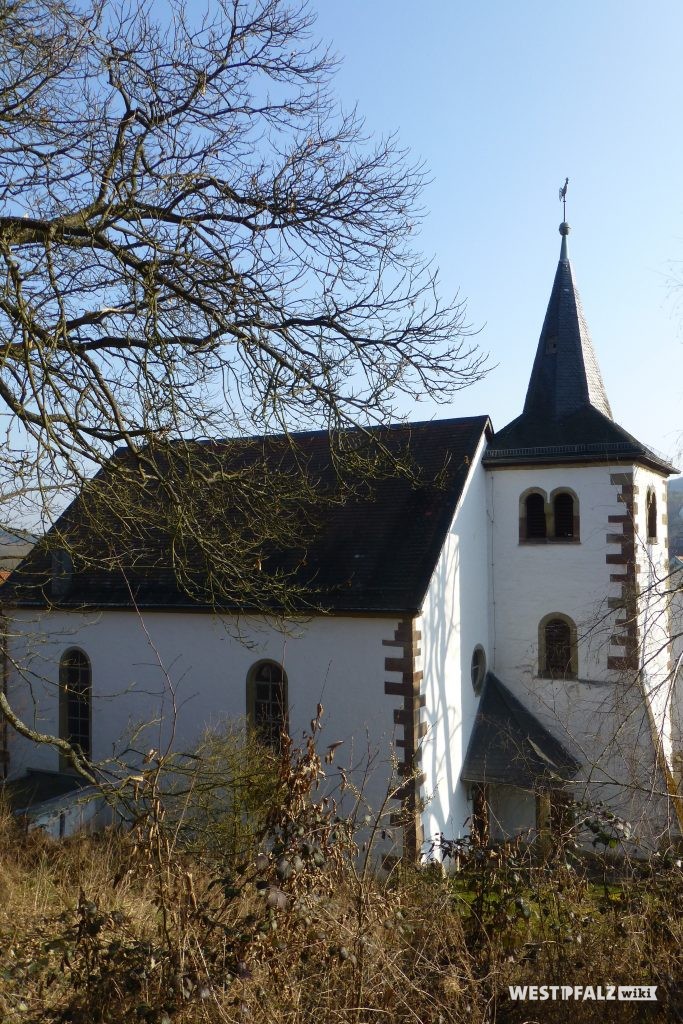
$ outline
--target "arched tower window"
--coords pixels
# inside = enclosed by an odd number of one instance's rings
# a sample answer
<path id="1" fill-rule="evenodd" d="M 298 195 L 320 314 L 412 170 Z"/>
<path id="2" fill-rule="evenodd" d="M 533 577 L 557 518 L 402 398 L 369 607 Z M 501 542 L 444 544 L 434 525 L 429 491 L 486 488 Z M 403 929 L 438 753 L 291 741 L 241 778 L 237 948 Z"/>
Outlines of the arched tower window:
<path id="1" fill-rule="evenodd" d="M 574 537 L 575 533 L 575 526 L 574 522 L 575 514 L 575 505 L 573 495 L 565 491 L 556 494 L 553 501 L 554 525 L 554 537 L 560 539 L 570 539 Z"/>
<path id="2" fill-rule="evenodd" d="M 553 678 L 575 678 L 578 674 L 578 654 L 576 628 L 574 622 L 566 616 L 559 613 L 555 613 L 544 618 L 539 625 L 539 674 L 544 677 Z"/>
<path id="3" fill-rule="evenodd" d="M 545 541 L 549 543 L 569 541 L 578 542 L 580 530 L 579 499 L 574 491 L 566 487 L 557 488 L 551 492 L 549 498 L 543 489 L 533 487 L 522 493 L 519 499 L 519 543 Z"/>
<path id="4" fill-rule="evenodd" d="M 534 492 L 526 496 L 525 503 L 525 531 L 526 539 L 544 539 L 546 535 L 545 499 L 543 494 Z"/>
<path id="5" fill-rule="evenodd" d="M 250 725 L 258 734 L 264 743 L 276 751 L 280 750 L 282 733 L 288 728 L 288 687 L 286 675 L 281 665 L 273 661 L 262 661 L 253 666 L 247 677 L 247 714 Z"/>
<path id="6" fill-rule="evenodd" d="M 657 540 L 657 529 L 658 525 L 657 516 L 657 502 L 655 493 L 653 488 L 648 488 L 646 503 L 647 527 L 647 539 L 651 542 Z"/>
<path id="7" fill-rule="evenodd" d="M 60 706 L 60 736 L 76 748 L 86 757 L 91 757 L 91 706 L 92 684 L 90 661 L 85 653 L 78 649 L 73 648 L 66 651 L 61 657 L 59 670 Z"/>
<path id="8" fill-rule="evenodd" d="M 551 516 L 551 539 L 558 541 L 573 541 L 578 542 L 580 538 L 580 520 L 579 499 L 576 493 L 568 487 L 561 487 L 552 491 L 550 495 Z"/>

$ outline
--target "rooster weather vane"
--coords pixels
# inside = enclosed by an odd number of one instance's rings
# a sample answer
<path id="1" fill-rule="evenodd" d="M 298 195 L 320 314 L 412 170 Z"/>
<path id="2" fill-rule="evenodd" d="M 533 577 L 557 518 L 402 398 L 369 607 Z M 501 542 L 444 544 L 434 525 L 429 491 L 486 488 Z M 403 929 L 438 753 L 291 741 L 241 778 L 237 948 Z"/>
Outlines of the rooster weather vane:
<path id="1" fill-rule="evenodd" d="M 563 219 L 566 223 L 566 195 L 569 181 L 568 177 L 567 177 L 563 186 L 559 190 L 559 198 L 563 203 Z"/>

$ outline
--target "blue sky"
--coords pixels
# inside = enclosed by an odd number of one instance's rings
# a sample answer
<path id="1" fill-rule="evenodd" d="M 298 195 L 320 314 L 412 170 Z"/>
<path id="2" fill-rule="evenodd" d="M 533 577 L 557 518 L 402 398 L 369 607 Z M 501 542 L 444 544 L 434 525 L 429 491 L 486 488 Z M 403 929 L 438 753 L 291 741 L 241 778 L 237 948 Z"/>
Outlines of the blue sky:
<path id="1" fill-rule="evenodd" d="M 569 175 L 568 210 L 570 256 L 615 419 L 644 442 L 671 457 L 682 457 L 683 419 L 679 413 L 683 391 L 683 285 L 676 287 L 676 273 L 683 279 L 683 169 L 680 121 L 683 114 L 683 3 L 663 0 L 649 6 L 633 0 L 576 0 L 572 3 L 440 0 L 313 0 L 318 32 L 343 59 L 335 88 L 344 105 L 357 104 L 372 132 L 398 131 L 402 142 L 426 162 L 432 181 L 424 196 L 427 213 L 419 245 L 441 265 L 441 291 L 449 298 L 457 289 L 467 301 L 470 323 L 482 329 L 478 340 L 497 366 L 485 380 L 462 393 L 452 408 L 411 408 L 411 418 L 488 412 L 498 428 L 520 413 L 559 253 L 562 212 L 557 190 Z"/>

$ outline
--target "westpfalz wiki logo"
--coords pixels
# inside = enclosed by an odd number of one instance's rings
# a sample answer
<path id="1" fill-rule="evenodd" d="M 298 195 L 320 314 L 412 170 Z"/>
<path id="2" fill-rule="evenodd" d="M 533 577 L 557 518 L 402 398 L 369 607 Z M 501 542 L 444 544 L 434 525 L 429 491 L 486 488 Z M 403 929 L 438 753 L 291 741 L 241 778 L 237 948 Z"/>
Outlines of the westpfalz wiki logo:
<path id="1" fill-rule="evenodd" d="M 509 986 L 509 995 L 512 1000 L 523 1001 L 571 1000 L 578 1001 L 657 1001 L 657 986 L 645 985 L 597 985 L 525 985 L 523 986 Z"/>

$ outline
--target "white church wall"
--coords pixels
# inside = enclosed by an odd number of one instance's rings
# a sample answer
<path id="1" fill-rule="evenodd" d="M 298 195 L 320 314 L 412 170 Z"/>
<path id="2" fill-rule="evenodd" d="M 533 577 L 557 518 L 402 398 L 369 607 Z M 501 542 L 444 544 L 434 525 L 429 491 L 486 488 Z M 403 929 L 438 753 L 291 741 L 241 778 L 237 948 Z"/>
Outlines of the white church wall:
<path id="1" fill-rule="evenodd" d="M 573 788 L 579 799 L 604 800 L 630 821 L 655 837 L 663 829 L 668 813 L 664 798 L 649 799 L 652 791 L 661 794 L 663 779 L 656 776 L 652 728 L 636 671 L 610 668 L 607 660 L 622 649 L 614 648 L 615 621 L 620 613 L 607 604 L 624 596 L 623 585 L 609 578 L 624 573 L 624 566 L 606 563 L 606 555 L 620 550 L 610 538 L 620 531 L 607 517 L 624 515 L 626 507 L 614 480 L 624 478 L 624 466 L 582 466 L 521 468 L 490 471 L 490 489 L 492 585 L 491 596 L 494 620 L 494 664 L 497 675 L 585 765 Z M 519 542 L 519 497 L 529 488 L 541 488 L 548 496 L 557 488 L 569 488 L 579 497 L 580 541 Z M 576 623 L 578 642 L 578 671 L 576 679 L 550 679 L 539 676 L 539 622 L 551 613 L 562 613 Z M 635 487 L 646 485 L 650 477 L 634 478 Z"/>
<path id="2" fill-rule="evenodd" d="M 480 462 L 484 446 L 483 441 L 475 458 L 446 541 L 433 575 L 424 604 L 421 623 L 424 678 L 423 689 L 426 699 L 423 717 L 429 729 L 423 743 L 422 767 L 426 774 L 424 793 L 428 800 L 424 818 L 425 840 L 442 832 L 449 840 L 466 832 L 464 825 L 471 812 L 467 788 L 459 779 L 478 705 L 471 679 L 471 660 L 476 645 L 482 646 L 490 663 L 491 657 L 488 588 L 488 535 L 486 501 L 486 474 Z"/>
<path id="3" fill-rule="evenodd" d="M 555 612 L 564 614 L 576 623 L 579 639 L 579 678 L 599 678 L 607 673 L 607 639 L 611 631 L 612 617 L 608 615 L 607 598 L 613 592 L 609 580 L 610 570 L 605 561 L 608 514 L 624 512 L 616 502 L 615 488 L 610 484 L 610 467 L 568 466 L 500 469 L 489 472 L 489 483 L 492 548 L 492 601 L 495 606 L 495 669 L 503 681 L 522 675 L 532 676 L 537 673 L 538 627 L 543 617 Z M 519 497 L 532 488 L 539 488 L 549 495 L 558 488 L 568 488 L 579 497 L 580 541 L 519 542 Z"/>
<path id="4" fill-rule="evenodd" d="M 649 700 L 654 729 L 668 766 L 672 764 L 673 750 L 672 719 L 674 693 L 672 672 L 671 625 L 671 607 L 669 581 L 669 565 L 667 535 L 666 478 L 643 467 L 636 467 L 634 474 L 637 531 L 635 556 L 638 569 L 639 604 L 638 615 L 638 629 L 641 642 L 641 662 L 642 684 Z M 657 526 L 655 535 L 649 536 L 647 500 L 651 492 L 657 501 Z"/>
<path id="5" fill-rule="evenodd" d="M 15 666 L 10 672 L 9 695 L 14 707 L 32 727 L 47 733 L 58 733 L 58 664 L 66 649 L 77 646 L 89 656 L 92 668 L 92 741 L 95 761 L 122 754 L 136 726 L 144 726 L 134 745 L 141 752 L 171 744 L 175 750 L 192 750 L 204 728 L 231 719 L 243 723 L 246 711 L 246 680 L 250 667 L 263 658 L 283 664 L 288 678 L 291 729 L 295 742 L 309 726 L 319 701 L 325 709 L 318 747 L 323 754 L 328 743 L 344 740 L 329 771 L 333 777 L 343 765 L 354 780 L 361 782 L 371 761 L 365 796 L 376 809 L 384 798 L 394 735 L 393 712 L 396 702 L 384 694 L 386 648 L 381 641 L 392 637 L 399 621 L 391 618 L 324 617 L 288 624 L 286 633 L 271 624 L 245 619 L 238 621 L 202 613 L 109 611 L 97 614 L 55 612 L 39 614 L 17 613 L 11 625 L 11 657 Z M 19 775 L 28 767 L 57 770 L 59 760 L 53 748 L 37 746 L 15 735 L 11 736 L 11 775 Z"/>

